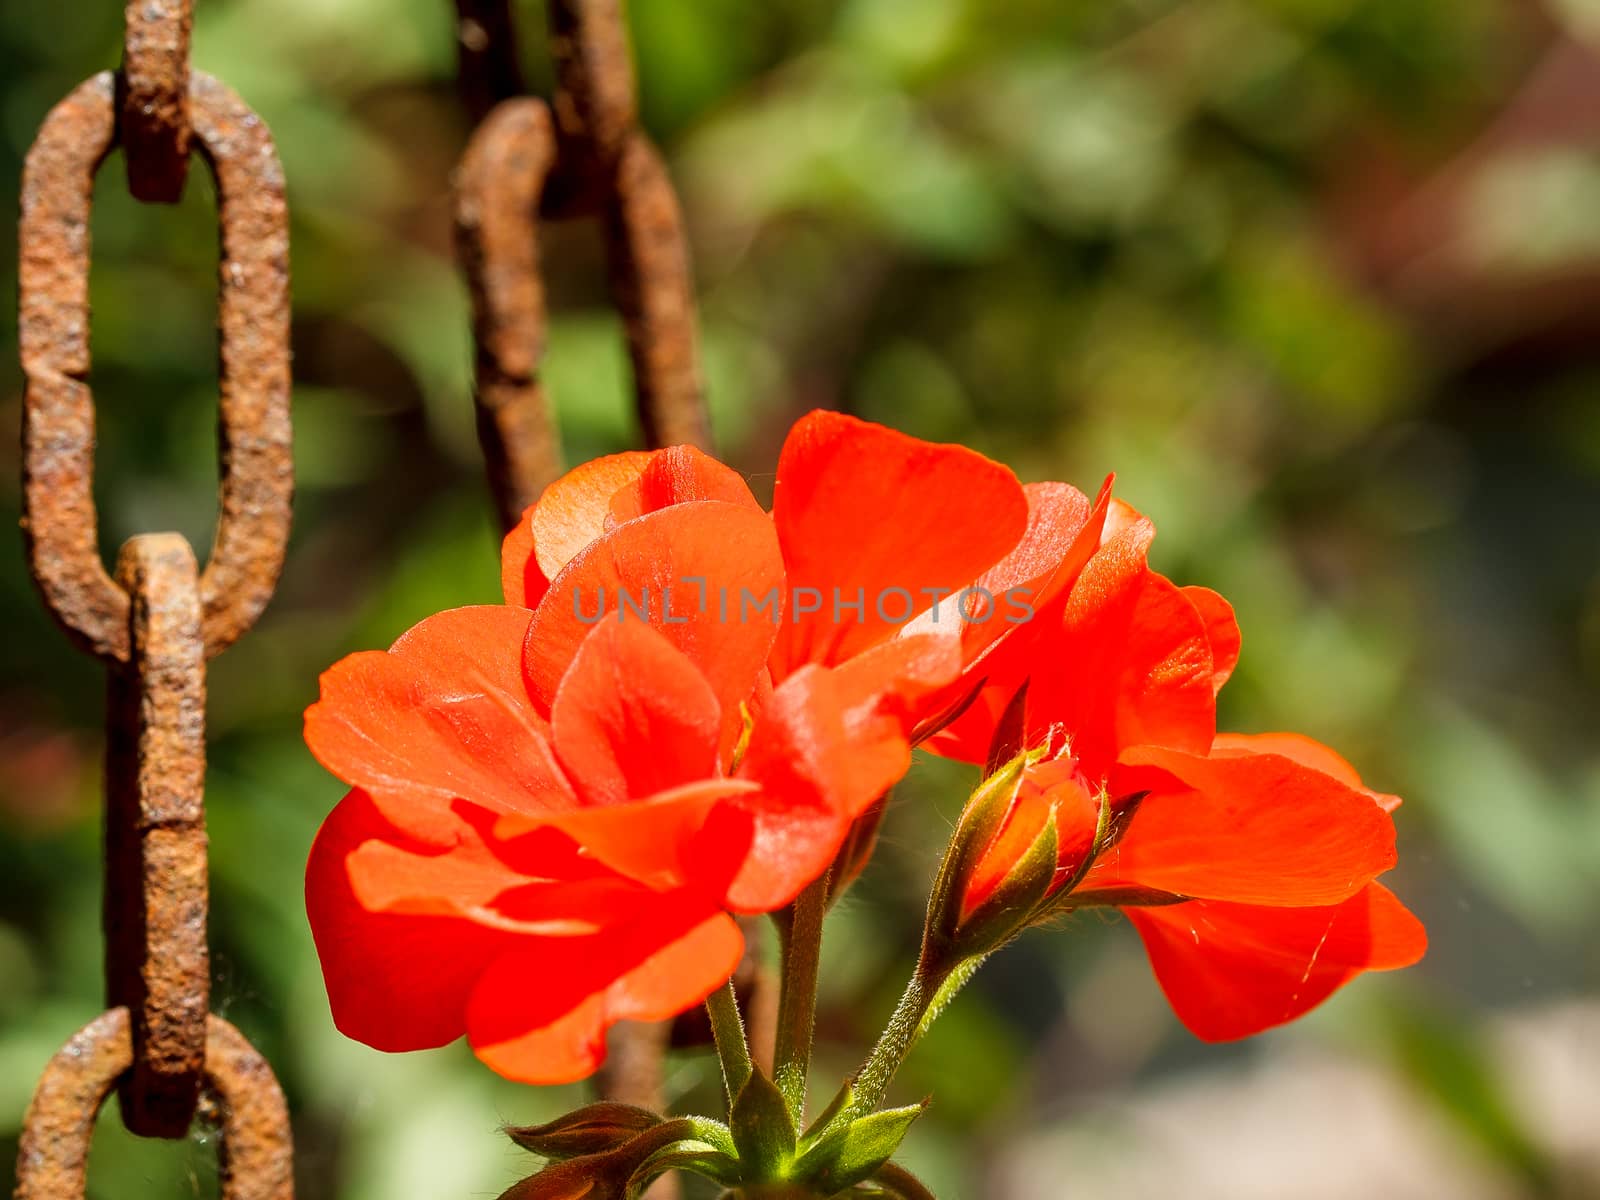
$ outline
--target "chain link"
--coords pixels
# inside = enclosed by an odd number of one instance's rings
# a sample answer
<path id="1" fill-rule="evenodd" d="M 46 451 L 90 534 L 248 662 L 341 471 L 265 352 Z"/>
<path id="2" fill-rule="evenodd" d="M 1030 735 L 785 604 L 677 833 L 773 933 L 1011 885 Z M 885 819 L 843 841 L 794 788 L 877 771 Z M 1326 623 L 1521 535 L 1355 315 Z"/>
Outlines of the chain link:
<path id="1" fill-rule="evenodd" d="M 552 103 L 529 97 L 507 99 L 483 117 L 464 155 L 455 180 L 457 247 L 473 300 L 478 425 L 499 515 L 508 528 L 562 470 L 559 438 L 539 377 L 547 327 L 540 272 L 538 218 L 598 217 L 606 234 L 611 294 L 625 324 L 642 429 L 649 446 L 689 443 L 709 449 L 710 431 L 701 388 L 691 271 L 677 198 L 659 154 L 637 124 L 633 69 L 619 0 L 550 0 L 549 23 L 559 85 Z M 509 18 L 494 0 L 457 0 L 463 72 L 461 91 L 470 106 L 511 79 L 516 57 Z"/>
<path id="2" fill-rule="evenodd" d="M 129 190 L 136 198 L 148 202 L 175 203 L 180 199 L 186 179 L 192 132 L 189 105 L 189 51 L 192 28 L 192 0 L 126 0 L 124 57 L 120 77 L 120 133 L 125 155 Z"/>
<path id="3" fill-rule="evenodd" d="M 128 595 L 109 577 L 100 558 L 93 493 L 94 403 L 89 384 L 89 234 L 94 174 L 118 136 L 113 76 L 105 72 L 85 82 L 49 113 L 25 162 L 20 223 L 19 338 L 26 383 L 24 414 L 24 533 L 32 572 L 52 613 L 74 639 L 102 659 L 128 661 Z M 286 548 L 292 483 L 289 418 L 287 219 L 281 168 L 265 124 L 225 86 L 197 72 L 189 86 L 198 147 L 216 176 L 221 237 L 219 304 L 220 354 L 220 517 L 210 558 L 200 581 L 207 657 L 217 654 L 249 628 L 272 595 Z"/>
<path id="4" fill-rule="evenodd" d="M 136 1057 L 127 1009 L 115 1007 L 85 1026 L 53 1057 L 40 1080 L 26 1114 L 19 1143 L 15 1200 L 80 1200 L 86 1193 L 86 1165 L 96 1116 L 116 1082 L 132 1068 Z M 204 1114 L 220 1126 L 219 1172 L 221 1177 L 221 1200 L 293 1200 L 292 1157 L 285 1100 L 268 1064 L 230 1023 L 212 1014 L 206 1021 Z"/>
<path id="5" fill-rule="evenodd" d="M 104 914 L 108 1011 L 78 1033 L 46 1067 L 24 1121 L 17 1170 L 18 1200 L 81 1200 L 94 1120 L 109 1091 L 120 1086 L 124 1124 L 138 1135 L 181 1139 L 197 1116 L 219 1122 L 224 1200 L 291 1200 L 291 1142 L 284 1099 L 269 1067 L 232 1026 L 209 1013 L 208 898 L 204 795 L 205 664 L 252 625 L 272 595 L 286 549 L 292 481 L 289 418 L 287 219 L 281 168 L 265 124 L 224 85 L 188 67 L 189 0 L 129 0 L 123 72 L 96 74 L 49 113 L 25 162 L 20 226 L 19 337 L 24 372 L 23 529 L 31 573 L 51 614 L 80 647 L 108 664 Z M 172 203 L 182 194 L 191 145 L 206 159 L 217 185 L 220 234 L 219 522 L 204 572 L 178 534 L 141 534 L 123 546 L 114 579 L 101 562 L 92 485 L 95 415 L 89 379 L 89 230 L 95 173 L 119 141 L 126 152 L 129 189 L 138 199 Z"/>

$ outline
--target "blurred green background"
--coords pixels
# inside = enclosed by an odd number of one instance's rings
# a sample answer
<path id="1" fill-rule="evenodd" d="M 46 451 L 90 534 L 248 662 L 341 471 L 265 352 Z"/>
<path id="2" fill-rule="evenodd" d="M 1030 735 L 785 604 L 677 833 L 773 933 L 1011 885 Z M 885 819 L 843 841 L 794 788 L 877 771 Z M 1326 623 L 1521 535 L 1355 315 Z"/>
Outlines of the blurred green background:
<path id="1" fill-rule="evenodd" d="M 939 1096 L 906 1153 L 946 1200 L 1597 1197 L 1600 1189 L 1600 0 L 633 0 L 644 118 L 669 155 L 691 225 L 711 400 L 722 450 L 765 491 L 783 430 L 805 409 L 833 405 L 1092 489 L 1107 471 L 1160 528 L 1155 563 L 1181 582 L 1216 586 L 1238 606 L 1246 652 L 1223 708 L 1231 728 L 1304 730 L 1343 749 L 1376 787 L 1405 795 L 1396 888 L 1429 922 L 1433 949 L 1417 970 L 1361 980 L 1304 1022 L 1236 1047 L 1203 1048 L 1167 1012 L 1130 929 L 1096 917 L 1030 936 L 995 962 L 914 1058 L 899 1091 Z M 449 0 L 199 0 L 193 61 L 235 87 L 274 128 L 291 184 L 298 487 L 295 535 L 280 594 L 257 630 L 213 665 L 209 711 L 215 1004 L 273 1060 L 294 1105 L 303 1200 L 418 1200 L 495 1195 L 527 1166 L 496 1126 L 537 1120 L 578 1097 L 498 1082 L 462 1048 L 388 1058 L 333 1031 L 301 906 L 301 867 L 315 827 L 342 791 L 302 749 L 298 721 L 321 668 L 352 649 L 382 646 L 427 612 L 497 597 L 496 543 L 472 429 L 467 302 L 450 257 L 448 177 L 469 130 L 456 96 Z M 48 623 L 13 545 L 0 574 L 0 1138 L 14 1139 L 35 1075 L 59 1043 L 101 1008 L 98 839 L 101 672 Z M 93 290 L 102 549 L 137 531 L 175 528 L 208 545 L 214 514 L 214 208 L 203 170 L 177 210 L 134 204 L 113 160 L 97 188 Z M 857 1060 L 905 978 L 933 855 L 971 780 L 929 761 L 903 787 L 874 870 L 831 922 L 820 1069 L 835 1079 Z M 625 365 L 594 230 L 580 223 L 546 234 L 554 314 L 545 369 L 572 461 L 634 443 Z M 0 15 L 0 193 L 16 196 L 21 157 L 50 104 L 120 55 L 120 3 L 9 4 Z M 92 1196 L 213 1196 L 214 1146 L 137 1143 L 107 1118 L 94 1147 Z M 15 525 L 20 388 L 10 290 L 0 324 L 0 515 Z M 549 89 L 541 12 L 518 6 L 531 85 Z M 689 1054 L 671 1066 L 675 1099 L 707 1098 L 708 1060 Z"/>

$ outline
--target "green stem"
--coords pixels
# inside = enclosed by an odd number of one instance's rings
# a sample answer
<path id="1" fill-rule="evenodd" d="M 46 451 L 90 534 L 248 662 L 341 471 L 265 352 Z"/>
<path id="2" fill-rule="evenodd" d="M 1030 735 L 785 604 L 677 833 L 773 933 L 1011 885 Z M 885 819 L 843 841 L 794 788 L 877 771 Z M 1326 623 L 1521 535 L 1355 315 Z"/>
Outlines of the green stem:
<path id="1" fill-rule="evenodd" d="M 721 1066 L 730 1107 L 752 1074 L 752 1059 L 744 1026 L 731 979 L 726 985 L 714 992 L 707 998 L 706 1005 Z"/>
<path id="2" fill-rule="evenodd" d="M 804 1125 L 806 1086 L 815 1027 L 818 976 L 823 925 L 827 913 L 831 871 L 809 884 L 789 909 L 787 922 L 779 922 L 783 956 L 782 980 L 777 1021 L 775 1055 L 775 1081 L 798 1125 Z"/>
<path id="3" fill-rule="evenodd" d="M 920 962 L 877 1044 L 850 1083 L 853 1094 L 845 1119 L 852 1119 L 872 1113 L 883 1103 L 895 1074 L 912 1048 L 981 966 L 983 957 L 973 957 L 951 968 L 929 969 L 924 962 Z"/>

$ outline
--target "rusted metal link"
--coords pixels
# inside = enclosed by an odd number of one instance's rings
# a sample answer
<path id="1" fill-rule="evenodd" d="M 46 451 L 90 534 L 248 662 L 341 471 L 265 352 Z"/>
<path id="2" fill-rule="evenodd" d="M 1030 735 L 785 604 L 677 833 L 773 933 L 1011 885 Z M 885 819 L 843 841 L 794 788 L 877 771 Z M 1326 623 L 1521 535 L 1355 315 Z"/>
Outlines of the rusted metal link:
<path id="1" fill-rule="evenodd" d="M 181 1139 L 192 1123 L 202 1081 L 209 1002 L 209 964 L 206 930 L 208 888 L 203 796 L 205 761 L 205 673 L 197 569 L 191 547 L 177 534 L 150 534 L 130 539 L 119 556 L 117 580 L 131 597 L 130 663 L 111 669 L 108 682 L 105 835 L 107 881 L 104 906 L 108 1004 L 127 1007 L 132 1019 L 133 1064 L 121 1088 L 123 1120 L 132 1133 Z"/>
<path id="2" fill-rule="evenodd" d="M 638 121 L 635 81 L 622 0 L 549 0 L 548 11 L 551 53 L 555 63 L 558 83 L 553 107 L 568 171 L 606 175 L 618 160 Z"/>
<path id="3" fill-rule="evenodd" d="M 456 0 L 457 16 L 458 89 L 464 107 L 474 123 L 481 121 L 499 102 L 524 94 L 525 87 L 517 50 L 514 23 L 509 0 Z"/>
<path id="4" fill-rule="evenodd" d="M 53 1057 L 38 1084 L 24 1120 L 18 1155 L 15 1200 L 83 1200 L 86 1194 L 86 1167 L 96 1116 L 113 1087 L 133 1064 L 133 1041 L 128 1010 L 115 1007 L 86 1026 Z M 219 1169 L 222 1200 L 293 1200 L 292 1145 L 285 1099 L 268 1066 L 238 1030 L 220 1017 L 210 1016 L 207 1023 L 204 1115 L 220 1126 Z"/>
<path id="5" fill-rule="evenodd" d="M 538 371 L 546 341 L 546 308 L 540 268 L 538 225 L 534 215 L 555 157 L 556 145 L 549 108 L 541 99 L 521 98 L 501 104 L 477 129 L 461 162 L 456 179 L 455 228 L 458 255 L 472 299 L 475 347 L 475 393 L 479 434 L 490 484 L 502 527 L 509 529 L 563 469 L 559 433 L 549 411 Z"/>
<path id="6" fill-rule="evenodd" d="M 93 494 L 94 401 L 87 381 L 90 368 L 88 297 L 90 214 L 94 174 L 115 141 L 118 126 L 113 75 L 103 72 L 84 83 L 51 111 L 29 153 L 23 177 L 19 282 L 20 344 L 26 383 L 24 411 L 24 533 L 34 578 L 55 618 L 79 644 L 103 659 L 127 662 L 129 596 L 108 575 L 100 558 Z M 265 124 L 224 85 L 198 71 L 189 82 L 194 136 L 217 182 L 220 229 L 220 517 L 211 553 L 200 582 L 205 653 L 213 657 L 249 628 L 271 597 L 286 549 L 292 482 L 289 416 L 287 218 L 281 167 Z"/>
<path id="7" fill-rule="evenodd" d="M 709 450 L 711 440 L 700 375 L 691 272 L 678 202 L 659 154 L 637 127 L 634 77 L 620 0 L 550 0 L 549 20 L 560 85 L 550 106 L 531 98 L 507 99 L 482 120 L 465 153 L 456 177 L 455 228 L 459 256 L 472 298 L 476 347 L 475 393 L 478 429 L 501 526 L 509 527 L 562 469 L 559 433 L 539 377 L 547 320 L 540 270 L 539 217 L 600 216 L 606 229 L 611 293 L 626 327 L 641 426 L 649 446 L 689 443 Z M 517 61 L 509 16 L 495 0 L 456 0 L 462 29 L 461 88 L 470 110 L 485 92 L 485 63 Z"/>
<path id="8" fill-rule="evenodd" d="M 678 200 L 658 151 L 644 135 L 635 132 L 624 147 L 605 214 L 612 295 L 625 322 L 636 387 L 637 408 L 649 446 L 687 444 L 710 451 L 711 437 L 699 367 L 693 284 Z"/>
<path id="9" fill-rule="evenodd" d="M 189 98 L 189 51 L 192 27 L 192 0 L 128 0 L 119 107 L 129 190 L 140 201 L 170 203 L 180 200 L 187 174 L 191 137 Z"/>

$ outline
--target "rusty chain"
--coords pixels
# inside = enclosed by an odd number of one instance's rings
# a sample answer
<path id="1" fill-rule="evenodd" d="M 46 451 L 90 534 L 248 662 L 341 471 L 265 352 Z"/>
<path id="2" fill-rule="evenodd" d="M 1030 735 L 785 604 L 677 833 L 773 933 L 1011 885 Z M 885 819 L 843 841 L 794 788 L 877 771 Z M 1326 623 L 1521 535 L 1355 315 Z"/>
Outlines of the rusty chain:
<path id="1" fill-rule="evenodd" d="M 86 1156 L 97 1113 L 112 1088 L 120 1089 L 124 1124 L 137 1135 L 182 1139 L 197 1115 L 220 1124 L 224 1200 L 291 1200 L 291 1143 L 284 1098 L 270 1069 L 237 1030 L 209 1012 L 208 895 L 204 806 L 205 663 L 249 629 L 272 595 L 286 548 L 292 480 L 289 420 L 287 218 L 281 167 L 265 124 L 223 84 L 188 67 L 191 0 L 128 0 L 123 70 L 89 78 L 49 113 L 25 162 L 20 223 L 19 332 L 24 373 L 23 526 L 30 571 L 51 614 L 76 643 L 108 666 L 105 837 L 106 1012 L 79 1032 L 47 1066 L 25 1118 L 17 1167 L 18 1200 L 78 1200 L 84 1195 Z M 95 415 L 89 381 L 89 234 L 94 176 L 119 143 L 125 151 L 129 189 L 138 199 L 172 203 L 182 194 L 191 147 L 206 160 L 217 186 L 220 233 L 219 523 L 204 572 L 179 534 L 140 534 L 123 545 L 114 579 L 101 562 L 92 485 Z"/>
<path id="2" fill-rule="evenodd" d="M 633 71 L 620 0 L 549 0 L 549 24 L 559 86 L 552 102 L 519 95 L 521 78 L 506 0 L 457 0 L 462 95 L 474 117 L 482 116 L 457 171 L 455 217 L 457 248 L 473 299 L 478 425 L 498 513 L 508 528 L 562 470 L 559 436 L 539 378 L 546 333 L 545 295 L 540 273 L 539 218 L 597 217 L 605 230 L 611 293 L 626 327 L 638 410 L 646 441 L 651 447 L 687 443 L 709 449 L 710 435 L 700 380 L 690 265 L 677 198 L 659 153 L 637 124 Z"/>

